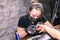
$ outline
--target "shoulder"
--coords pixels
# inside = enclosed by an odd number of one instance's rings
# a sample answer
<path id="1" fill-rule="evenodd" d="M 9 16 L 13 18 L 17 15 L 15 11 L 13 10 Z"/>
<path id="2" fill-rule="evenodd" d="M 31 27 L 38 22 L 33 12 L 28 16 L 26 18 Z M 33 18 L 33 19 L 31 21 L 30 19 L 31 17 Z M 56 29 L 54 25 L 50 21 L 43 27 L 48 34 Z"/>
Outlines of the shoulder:
<path id="1" fill-rule="evenodd" d="M 44 14 L 42 14 L 42 19 L 46 20 L 47 21 L 48 20 Z"/>
<path id="2" fill-rule="evenodd" d="M 22 15 L 24 16 L 21 16 L 19 20 L 26 20 L 27 19 L 27 15 Z"/>
<path id="3" fill-rule="evenodd" d="M 25 28 L 25 25 L 27 21 L 27 15 L 22 15 L 24 16 L 21 16 L 18 22 L 18 26 L 21 27 Z"/>
<path id="4" fill-rule="evenodd" d="M 48 21 L 45 15 L 42 15 L 41 20 L 44 24 L 47 20 Z"/>

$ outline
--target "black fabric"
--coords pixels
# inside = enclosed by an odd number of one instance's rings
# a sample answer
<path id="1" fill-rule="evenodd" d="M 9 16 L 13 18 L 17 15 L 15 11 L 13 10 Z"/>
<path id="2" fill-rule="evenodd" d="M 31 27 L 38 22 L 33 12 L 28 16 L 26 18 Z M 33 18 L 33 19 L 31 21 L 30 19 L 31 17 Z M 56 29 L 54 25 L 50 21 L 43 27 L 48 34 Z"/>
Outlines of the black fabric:
<path id="1" fill-rule="evenodd" d="M 59 25 L 60 23 L 60 16 L 59 18 L 60 13 L 57 13 L 57 18 L 55 18 L 54 22 L 54 26 L 57 25 Z"/>
<path id="2" fill-rule="evenodd" d="M 51 1 L 53 0 L 39 0 L 39 3 L 42 3 L 44 8 L 44 14 L 50 22 L 51 16 Z"/>
<path id="3" fill-rule="evenodd" d="M 25 16 L 21 16 L 18 23 L 18 26 L 24 28 L 28 27 L 30 23 L 27 21 L 29 21 L 27 15 L 23 15 Z"/>
<path id="4" fill-rule="evenodd" d="M 26 28 L 31 25 L 32 25 L 32 22 L 29 20 L 28 15 L 23 15 L 25 16 L 20 17 L 18 24 L 19 27 Z M 34 22 L 34 25 L 37 24 L 37 22 L 42 22 L 43 22 L 43 23 L 47 21 L 47 20 L 43 15 L 40 19 L 41 20 L 38 20 L 35 24 Z"/>
<path id="5" fill-rule="evenodd" d="M 54 26 L 57 25 L 59 25 L 60 23 L 60 2 L 58 8 L 56 15 L 57 14 L 55 19 L 54 22 Z M 52 6 L 51 4 L 52 14 L 51 15 L 53 18 L 53 14 L 52 16 L 55 5 L 56 1 L 59 1 L 57 0 L 52 0 L 52 4 L 51 2 Z"/>

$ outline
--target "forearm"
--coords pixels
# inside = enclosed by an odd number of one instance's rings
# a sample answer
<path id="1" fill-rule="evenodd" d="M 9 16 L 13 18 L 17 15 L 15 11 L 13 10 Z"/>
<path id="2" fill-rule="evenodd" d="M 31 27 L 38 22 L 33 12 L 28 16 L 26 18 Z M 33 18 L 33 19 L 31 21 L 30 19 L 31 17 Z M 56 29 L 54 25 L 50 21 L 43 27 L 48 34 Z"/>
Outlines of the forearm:
<path id="1" fill-rule="evenodd" d="M 53 38 L 60 39 L 60 34 L 59 36 L 60 32 L 50 27 L 46 26 L 44 26 L 44 27 L 47 33 L 48 32 Z"/>
<path id="2" fill-rule="evenodd" d="M 24 28 L 19 28 L 18 26 L 17 33 L 18 35 L 19 33 L 20 38 L 24 38 L 27 34 L 24 30 Z"/>
<path id="3" fill-rule="evenodd" d="M 56 29 L 60 29 L 60 24 L 53 27 Z"/>
<path id="4" fill-rule="evenodd" d="M 18 35 L 19 33 L 20 38 L 23 38 L 28 34 L 26 33 L 22 31 L 23 32 L 17 32 Z"/>

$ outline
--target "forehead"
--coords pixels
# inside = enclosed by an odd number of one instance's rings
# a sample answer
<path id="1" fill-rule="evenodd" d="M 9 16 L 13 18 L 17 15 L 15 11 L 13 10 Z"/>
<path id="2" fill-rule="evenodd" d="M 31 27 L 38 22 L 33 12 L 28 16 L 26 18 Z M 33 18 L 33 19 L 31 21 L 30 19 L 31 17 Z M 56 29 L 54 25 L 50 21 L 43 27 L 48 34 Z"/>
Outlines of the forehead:
<path id="1" fill-rule="evenodd" d="M 39 9 L 32 9 L 31 12 L 31 14 L 37 14 L 35 15 L 40 14 L 41 14 L 41 10 Z"/>

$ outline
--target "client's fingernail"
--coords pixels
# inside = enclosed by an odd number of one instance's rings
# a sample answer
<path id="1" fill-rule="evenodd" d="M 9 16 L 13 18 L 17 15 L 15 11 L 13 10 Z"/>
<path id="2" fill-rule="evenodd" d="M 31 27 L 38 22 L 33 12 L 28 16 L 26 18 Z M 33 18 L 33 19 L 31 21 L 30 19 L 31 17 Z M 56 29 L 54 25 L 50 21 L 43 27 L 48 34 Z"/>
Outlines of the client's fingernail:
<path id="1" fill-rule="evenodd" d="M 42 31 L 39 31 L 40 34 Z"/>

